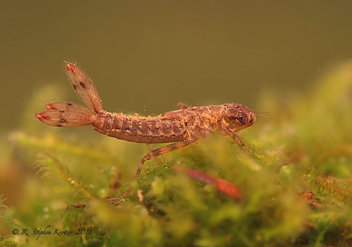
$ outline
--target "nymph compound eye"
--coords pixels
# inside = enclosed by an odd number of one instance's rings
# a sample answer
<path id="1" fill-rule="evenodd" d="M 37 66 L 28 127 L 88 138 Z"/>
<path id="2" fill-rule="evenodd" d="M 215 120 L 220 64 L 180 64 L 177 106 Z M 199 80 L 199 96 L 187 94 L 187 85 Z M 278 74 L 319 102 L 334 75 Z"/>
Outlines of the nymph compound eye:
<path id="1" fill-rule="evenodd" d="M 243 124 L 247 124 L 248 120 L 247 116 L 240 114 L 239 114 L 236 119 L 242 124 L 245 125 Z"/>
<path id="2" fill-rule="evenodd" d="M 252 111 L 248 108 L 244 106 L 237 104 L 228 104 L 227 106 L 226 117 L 231 125 L 233 125 L 237 129 L 241 129 L 250 126 L 254 123 L 255 117 Z"/>

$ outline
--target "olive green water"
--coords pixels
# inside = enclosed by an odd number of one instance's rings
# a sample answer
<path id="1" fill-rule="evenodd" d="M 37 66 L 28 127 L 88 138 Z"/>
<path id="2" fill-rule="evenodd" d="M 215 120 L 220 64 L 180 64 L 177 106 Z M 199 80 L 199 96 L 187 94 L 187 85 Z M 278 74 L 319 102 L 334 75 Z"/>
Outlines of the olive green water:
<path id="1" fill-rule="evenodd" d="M 24 1 L 16 2 L 6 1 L 0 10 L 1 56 L 0 64 L 2 117 L 0 124 L 1 130 L 18 128 L 23 111 L 30 97 L 35 97 L 44 85 L 53 84 L 66 91 L 66 96 L 59 95 L 51 100 L 67 100 L 78 102 L 65 77 L 63 60 L 77 62 L 94 81 L 101 95 L 104 107 L 110 111 L 135 112 L 141 114 L 157 114 L 174 109 L 179 101 L 192 105 L 217 104 L 232 102 L 242 103 L 251 108 L 262 110 L 258 103 L 257 95 L 265 90 L 279 92 L 284 99 L 293 89 L 303 93 L 320 73 L 331 66 L 349 59 L 352 55 L 352 27 L 351 2 L 314 1 L 309 3 L 302 2 L 280 3 L 276 1 L 255 2 L 213 1 L 106 1 L 102 2 L 86 1 Z M 42 105 L 33 107 L 33 113 L 41 111 Z"/>
<path id="2" fill-rule="evenodd" d="M 0 167 L 0 246 L 267 246 L 350 246 L 352 242 L 352 182 L 351 111 L 352 3 L 339 1 L 316 1 L 279 4 L 273 1 L 257 3 L 226 1 L 171 1 L 164 2 L 104 1 L 92 3 L 85 1 L 25 1 L 3 3 L 0 9 L 1 78 Z M 215 104 L 238 102 L 256 110 L 269 111 L 273 119 L 258 117 L 257 123 L 237 134 L 252 153 L 247 157 L 228 136 L 215 135 L 181 150 L 165 155 L 159 160 L 147 161 L 139 179 L 131 180 L 139 161 L 149 151 L 145 145 L 116 140 L 94 132 L 91 127 L 64 129 L 45 126 L 35 119 L 34 114 L 44 110 L 43 104 L 55 101 L 80 102 L 66 79 L 63 60 L 77 63 L 93 80 L 101 96 L 105 110 L 129 113 L 157 114 L 174 109 L 179 101 L 192 105 Z M 235 202 L 214 185 L 202 183 L 171 168 L 192 169 L 238 186 L 242 199 Z M 58 229 L 65 230 L 91 229 L 93 233 L 58 237 L 52 233 L 42 237 L 21 235 L 16 230 Z M 131 195 L 119 201 L 115 198 L 129 187 L 133 188 Z M 105 202 L 107 197 L 116 201 L 115 209 Z"/>

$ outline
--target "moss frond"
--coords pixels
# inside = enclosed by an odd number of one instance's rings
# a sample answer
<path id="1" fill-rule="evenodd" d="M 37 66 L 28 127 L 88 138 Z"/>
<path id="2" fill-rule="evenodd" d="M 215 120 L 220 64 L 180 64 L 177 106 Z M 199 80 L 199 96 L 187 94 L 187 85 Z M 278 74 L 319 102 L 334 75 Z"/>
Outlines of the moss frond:
<path id="1" fill-rule="evenodd" d="M 350 246 L 352 242 L 352 151 L 351 147 L 352 133 L 351 125 L 352 119 L 352 63 L 346 63 L 320 78 L 309 93 L 291 93 L 283 97 L 274 92 L 263 94 L 257 109 L 269 110 L 273 119 L 259 118 L 253 126 L 240 132 L 239 136 L 251 152 L 249 157 L 230 139 L 216 134 L 184 149 L 166 155 L 159 160 L 147 161 L 139 179 L 132 178 L 139 161 L 148 151 L 146 146 L 116 140 L 103 136 L 87 136 L 91 131 L 87 128 L 83 130 L 76 129 L 66 132 L 48 128 L 44 130 L 29 118 L 25 120 L 23 129 L 9 135 L 15 147 L 10 161 L 2 159 L 8 169 L 14 163 L 19 164 L 27 172 L 26 179 L 21 180 L 25 189 L 19 203 L 11 208 L 10 216 L 18 227 L 37 228 L 48 223 L 65 230 L 89 229 L 93 231 L 72 237 L 60 238 L 60 245 L 65 246 L 264 246 Z M 15 225 L 7 223 L 4 228 L 9 232 L 8 239 L 19 246 L 55 245 L 57 240 L 54 236 L 41 237 L 38 243 L 32 236 L 14 236 L 10 234 Z M 241 195 L 236 200 L 222 192 L 235 184 Z M 35 176 L 31 165 L 35 155 L 40 150 L 51 154 L 39 154 L 35 169 L 41 176 Z M 131 194 L 123 199 L 117 196 L 128 188 L 132 188 Z M 35 98 L 27 105 L 32 106 L 48 100 Z M 6 208 L 3 203 L 4 199 L 0 195 L 0 210 Z M 55 93 L 51 88 L 45 88 L 43 92 Z M 222 189 L 215 181 L 224 181 Z M 34 113 L 29 109 L 26 116 Z"/>
<path id="2" fill-rule="evenodd" d="M 2 197 L 5 195 L 1 194 L 3 195 L 0 195 L 0 218 L 8 218 L 4 215 L 4 211 L 9 209 L 8 208 L 5 204 L 2 203 L 7 199 Z"/>
<path id="3" fill-rule="evenodd" d="M 61 163 L 55 158 L 48 154 L 40 153 L 42 154 L 38 154 L 36 163 L 34 165 L 37 170 L 37 174 L 42 174 L 42 177 L 46 176 L 50 176 L 51 178 L 55 180 L 62 185 L 67 185 L 71 186 L 78 192 L 82 193 L 85 197 L 89 199 L 97 197 L 80 179 L 75 177 L 69 170 L 67 166 Z"/>

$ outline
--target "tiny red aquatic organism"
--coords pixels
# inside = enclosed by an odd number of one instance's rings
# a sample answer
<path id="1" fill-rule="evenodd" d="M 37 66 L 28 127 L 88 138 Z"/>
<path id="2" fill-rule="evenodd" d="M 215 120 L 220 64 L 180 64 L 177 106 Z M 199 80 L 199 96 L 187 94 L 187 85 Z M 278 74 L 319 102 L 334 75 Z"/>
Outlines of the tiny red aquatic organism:
<path id="1" fill-rule="evenodd" d="M 66 71 L 68 79 L 76 93 L 87 107 L 67 102 L 59 102 L 51 103 L 45 106 L 47 111 L 37 114 L 36 117 L 45 124 L 56 127 L 76 127 L 88 125 L 92 125 L 97 132 L 119 139 L 133 142 L 144 143 L 173 143 L 151 151 L 143 157 L 139 164 L 134 177 L 138 177 L 146 160 L 150 160 L 186 146 L 218 130 L 225 135 L 229 135 L 234 140 L 247 152 L 246 148 L 235 132 L 251 126 L 255 120 L 255 114 L 248 108 L 242 105 L 233 103 L 195 107 L 190 107 L 181 103 L 178 104 L 179 110 L 167 112 L 163 115 L 146 117 L 130 115 L 119 113 L 111 113 L 103 110 L 101 100 L 96 89 L 91 80 L 77 65 L 65 61 L 66 65 Z"/>
<path id="2" fill-rule="evenodd" d="M 173 170 L 177 172 L 183 172 L 187 174 L 190 177 L 194 179 L 203 183 L 215 185 L 218 191 L 224 194 L 237 200 L 241 200 L 241 196 L 239 187 L 225 180 L 219 178 L 213 177 L 206 173 L 195 170 L 189 169 L 184 169 L 176 167 L 173 167 Z"/>

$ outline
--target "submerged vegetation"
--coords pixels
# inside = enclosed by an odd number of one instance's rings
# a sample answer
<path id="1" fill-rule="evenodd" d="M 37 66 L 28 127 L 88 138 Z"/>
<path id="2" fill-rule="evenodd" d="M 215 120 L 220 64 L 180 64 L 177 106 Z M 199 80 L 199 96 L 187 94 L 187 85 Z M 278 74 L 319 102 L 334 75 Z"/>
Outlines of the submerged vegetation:
<path id="1" fill-rule="evenodd" d="M 29 102 L 21 130 L 3 136 L 2 140 L 10 140 L 11 146 L 4 142 L 0 143 L 3 153 L 0 162 L 0 246 L 258 246 L 352 246 L 352 63 L 347 63 L 335 69 L 318 81 L 310 92 L 289 95 L 283 100 L 273 92 L 263 94 L 257 108 L 269 110 L 273 119 L 259 118 L 252 127 L 242 131 L 238 134 L 251 152 L 249 157 L 229 138 L 215 135 L 190 146 L 146 163 L 138 180 L 131 179 L 139 161 L 149 150 L 145 145 L 120 141 L 94 133 L 90 128 L 64 130 L 45 127 L 35 120 L 33 112 L 57 96 L 58 90 L 51 87 L 44 88 L 36 95 L 44 95 L 45 99 L 36 99 Z M 235 199 L 214 185 L 182 171 L 186 169 L 200 172 L 212 178 L 221 179 L 238 189 L 240 196 Z M 123 199 L 117 197 L 131 186 L 133 192 Z"/>

